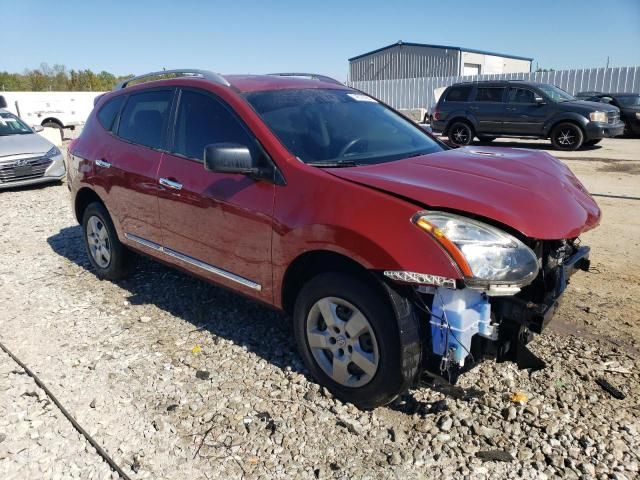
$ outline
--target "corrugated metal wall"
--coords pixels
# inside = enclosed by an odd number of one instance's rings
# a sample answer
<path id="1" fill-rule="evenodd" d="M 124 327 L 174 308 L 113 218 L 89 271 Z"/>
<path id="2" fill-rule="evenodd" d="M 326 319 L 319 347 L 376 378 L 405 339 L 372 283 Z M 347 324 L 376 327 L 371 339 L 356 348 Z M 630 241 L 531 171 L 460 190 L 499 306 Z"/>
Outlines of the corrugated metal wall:
<path id="1" fill-rule="evenodd" d="M 350 80 L 354 81 L 375 80 L 384 80 L 404 78 L 427 77 L 442 77 L 460 74 L 459 68 L 460 62 L 459 58 L 460 52 L 454 49 L 423 47 L 408 45 L 398 45 L 391 48 L 373 53 L 357 59 L 350 61 Z"/>
<path id="2" fill-rule="evenodd" d="M 355 81 L 349 82 L 350 86 L 364 91 L 397 109 L 426 108 L 430 110 L 435 104 L 434 89 L 465 81 L 494 80 L 513 80 L 517 79 L 554 84 L 572 94 L 583 91 L 598 91 L 610 93 L 623 92 L 629 92 L 640 93 L 640 66 L 634 67 L 600 68 L 574 70 L 564 70 L 548 72 L 503 74 L 471 76 L 428 77 L 387 80 Z"/>

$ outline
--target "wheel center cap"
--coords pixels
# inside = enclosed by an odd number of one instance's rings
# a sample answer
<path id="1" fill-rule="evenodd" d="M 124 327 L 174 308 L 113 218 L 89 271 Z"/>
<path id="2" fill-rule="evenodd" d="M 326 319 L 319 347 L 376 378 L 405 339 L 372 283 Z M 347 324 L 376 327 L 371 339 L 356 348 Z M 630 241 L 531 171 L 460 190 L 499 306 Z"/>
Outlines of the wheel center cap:
<path id="1" fill-rule="evenodd" d="M 337 337 L 336 338 L 336 344 L 341 348 L 343 348 L 346 344 L 346 340 L 344 336 L 340 335 Z"/>

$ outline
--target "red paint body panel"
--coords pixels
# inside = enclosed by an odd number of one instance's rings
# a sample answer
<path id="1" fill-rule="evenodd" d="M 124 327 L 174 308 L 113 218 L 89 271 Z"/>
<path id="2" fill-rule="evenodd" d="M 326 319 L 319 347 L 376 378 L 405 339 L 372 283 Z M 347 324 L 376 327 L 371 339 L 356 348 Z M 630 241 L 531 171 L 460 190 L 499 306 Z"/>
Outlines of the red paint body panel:
<path id="1" fill-rule="evenodd" d="M 183 186 L 180 191 L 162 187 L 158 194 L 158 200 L 163 237 L 162 245 L 166 247 L 256 282 L 263 287 L 261 291 L 252 294 L 267 302 L 272 302 L 271 240 L 274 194 L 275 187 L 272 183 L 255 181 L 243 175 L 217 173 L 204 170 L 202 163 L 169 154 L 164 154 L 158 176 L 180 182 Z M 219 280 L 216 276 L 210 275 L 211 280 Z"/>
<path id="2" fill-rule="evenodd" d="M 601 211 L 586 190 L 566 166 L 549 154 L 525 149 L 491 148 L 473 146 L 384 164 L 331 171 L 334 175 L 412 199 L 434 209 L 442 208 L 468 212 L 494 220 L 512 228 L 531 238 L 540 239 L 564 239 L 577 237 L 583 232 L 598 225 Z"/>
<path id="3" fill-rule="evenodd" d="M 84 187 L 96 191 L 112 214 L 120 239 L 132 248 L 142 250 L 179 267 L 277 307 L 282 307 L 282 282 L 288 267 L 298 257 L 308 251 L 330 251 L 346 255 L 366 268 L 378 270 L 405 270 L 461 279 L 461 272 L 437 242 L 410 222 L 411 217 L 425 206 L 450 209 L 489 218 L 537 239 L 571 238 L 598 224 L 599 208 L 569 170 L 546 153 L 523 150 L 479 148 L 460 149 L 372 166 L 335 169 L 322 169 L 306 165 L 290 154 L 238 92 L 291 88 L 347 88 L 338 85 L 309 79 L 261 76 L 228 76 L 232 88 L 199 79 L 181 78 L 153 82 L 153 86 L 187 86 L 212 92 L 228 104 L 246 124 L 281 171 L 287 185 L 253 180 L 243 175 L 210 173 L 200 163 L 124 142 L 105 131 L 95 119 L 97 109 L 115 95 L 127 94 L 149 87 L 145 83 L 101 96 L 80 138 L 71 146 L 73 165 L 68 165 L 70 187 L 74 196 Z M 261 284 L 261 292 L 235 284 L 126 240 L 123 233 L 132 233 Z M 182 182 L 183 190 L 173 191 L 158 184 L 160 176 Z M 114 165 L 109 171 L 100 170 L 93 161 L 104 158 Z"/>

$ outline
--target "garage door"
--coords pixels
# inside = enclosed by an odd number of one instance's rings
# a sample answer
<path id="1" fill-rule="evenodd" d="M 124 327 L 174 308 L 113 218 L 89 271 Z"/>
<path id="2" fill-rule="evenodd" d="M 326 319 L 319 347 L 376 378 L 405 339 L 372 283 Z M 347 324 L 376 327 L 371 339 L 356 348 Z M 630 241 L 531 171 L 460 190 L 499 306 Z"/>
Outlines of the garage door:
<path id="1" fill-rule="evenodd" d="M 463 75 L 466 76 L 475 75 L 479 75 L 481 72 L 481 66 L 478 64 L 468 63 L 464 63 Z"/>

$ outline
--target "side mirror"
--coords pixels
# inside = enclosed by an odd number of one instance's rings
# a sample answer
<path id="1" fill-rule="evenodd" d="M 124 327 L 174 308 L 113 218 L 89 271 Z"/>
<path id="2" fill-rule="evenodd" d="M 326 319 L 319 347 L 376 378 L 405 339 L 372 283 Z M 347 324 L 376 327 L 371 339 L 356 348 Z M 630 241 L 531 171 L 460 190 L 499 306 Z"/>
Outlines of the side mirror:
<path id="1" fill-rule="evenodd" d="M 5 96 L 0 95 L 0 108 L 7 108 L 7 103 L 5 98 L 3 97 Z"/>
<path id="2" fill-rule="evenodd" d="M 252 176 L 262 176 L 262 172 L 248 147 L 242 145 L 229 143 L 217 143 L 205 146 L 204 159 L 204 166 L 206 170 L 221 173 L 237 173 Z"/>
<path id="3" fill-rule="evenodd" d="M 546 103 L 543 97 L 536 95 L 535 95 L 534 99 L 536 104 L 540 106 L 541 105 L 545 105 Z"/>
<path id="4" fill-rule="evenodd" d="M 31 128 L 33 128 L 34 132 L 39 133 L 37 132 L 42 132 L 44 129 L 44 127 L 40 125 L 35 125 Z"/>

